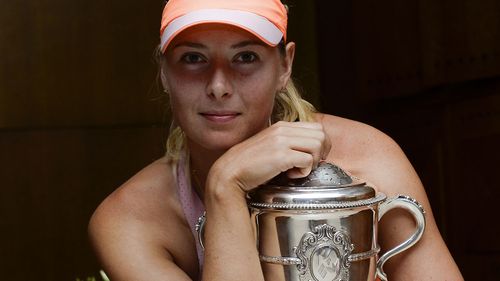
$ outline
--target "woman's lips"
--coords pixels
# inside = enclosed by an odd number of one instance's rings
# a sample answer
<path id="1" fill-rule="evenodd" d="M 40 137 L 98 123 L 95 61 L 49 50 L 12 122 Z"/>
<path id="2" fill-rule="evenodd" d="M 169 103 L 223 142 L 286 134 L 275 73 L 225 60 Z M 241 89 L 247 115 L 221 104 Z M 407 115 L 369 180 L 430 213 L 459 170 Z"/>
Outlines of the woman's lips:
<path id="1" fill-rule="evenodd" d="M 204 112 L 200 113 L 203 117 L 210 121 L 218 123 L 224 123 L 229 122 L 235 119 L 236 117 L 240 115 L 240 113 L 234 112 Z"/>

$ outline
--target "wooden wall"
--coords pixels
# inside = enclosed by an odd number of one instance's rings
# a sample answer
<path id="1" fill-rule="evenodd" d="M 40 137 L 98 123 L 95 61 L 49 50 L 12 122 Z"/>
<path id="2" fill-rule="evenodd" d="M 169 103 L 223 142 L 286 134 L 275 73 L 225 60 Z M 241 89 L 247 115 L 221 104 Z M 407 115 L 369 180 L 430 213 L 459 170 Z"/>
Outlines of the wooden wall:
<path id="1" fill-rule="evenodd" d="M 164 1 L 84 1 L 43 0 L 39 1 L 3 1 L 0 10 L 0 239 L 0 264 L 2 279 L 11 281 L 40 280 L 72 280 L 98 274 L 99 267 L 88 244 L 86 230 L 88 219 L 96 207 L 106 196 L 144 166 L 163 155 L 168 121 L 166 117 L 166 101 L 158 89 L 156 79 L 157 67 L 153 60 L 153 52 L 159 41 L 159 22 Z M 313 2 L 289 1 L 295 15 L 290 24 L 295 31 L 290 32 L 290 38 L 301 43 L 297 51 L 297 77 L 311 101 L 318 101 L 319 79 L 316 75 L 317 68 L 314 8 Z"/>
<path id="2" fill-rule="evenodd" d="M 161 1 L 43 1 L 13 1 L 2 3 L 0 10 L 0 215 L 0 259 L 2 280 L 73 280 L 97 274 L 99 267 L 87 242 L 86 227 L 91 214 L 99 202 L 115 188 L 148 163 L 162 155 L 165 136 L 163 105 L 155 88 L 156 66 L 152 60 L 153 51 L 158 40 L 158 25 L 161 9 Z"/>
<path id="3" fill-rule="evenodd" d="M 401 145 L 420 175 L 431 201 L 439 227 L 466 280 L 500 280 L 500 244 L 497 239 L 500 229 L 496 218 L 500 186 L 495 177 L 500 171 L 500 77 L 500 2 L 495 0 L 406 0 L 366 0 L 360 1 L 340 0 L 336 1 L 317 1 L 321 92 L 320 100 L 324 111 L 364 121 L 388 133 Z"/>

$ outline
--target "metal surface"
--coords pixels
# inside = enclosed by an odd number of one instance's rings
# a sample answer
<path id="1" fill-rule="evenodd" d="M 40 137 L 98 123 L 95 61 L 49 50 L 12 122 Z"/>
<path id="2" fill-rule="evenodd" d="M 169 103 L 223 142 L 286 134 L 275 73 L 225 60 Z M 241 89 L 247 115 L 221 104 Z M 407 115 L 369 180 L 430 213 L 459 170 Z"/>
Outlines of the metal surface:
<path id="1" fill-rule="evenodd" d="M 373 188 L 358 180 L 351 178 L 337 166 L 323 163 L 305 179 L 297 180 L 284 179 L 283 175 L 270 181 L 268 185 L 259 188 L 248 194 L 251 216 L 257 232 L 257 244 L 266 280 L 307 281 L 374 280 L 377 275 L 382 280 L 387 280 L 383 268 L 384 263 L 390 258 L 414 245 L 420 238 L 425 228 L 425 219 L 422 207 L 414 200 L 406 196 L 387 199 L 383 193 L 376 194 Z M 377 254 L 380 249 L 377 242 L 378 220 L 392 208 L 402 208 L 410 212 L 415 218 L 417 226 L 414 234 L 407 240 L 386 253 L 377 262 Z"/>
<path id="2" fill-rule="evenodd" d="M 372 205 L 380 202 L 386 199 L 386 195 L 379 193 L 374 197 L 362 200 L 352 201 L 336 201 L 316 199 L 304 200 L 297 200 L 293 203 L 283 202 L 272 203 L 250 202 L 248 206 L 255 207 L 260 209 L 277 210 L 318 210 L 325 209 L 323 210 L 334 209 L 343 209 L 359 207 Z"/>
<path id="3" fill-rule="evenodd" d="M 294 186 L 299 187 L 337 186 L 345 186 L 354 185 L 359 183 L 339 167 L 333 164 L 325 162 L 321 162 L 316 169 L 313 170 L 307 177 L 295 179 L 291 179 L 286 176 L 286 173 L 283 173 L 276 177 L 271 180 L 268 185 L 274 185 L 290 187 Z"/>
<path id="4" fill-rule="evenodd" d="M 375 198 L 375 190 L 361 181 L 350 177 L 339 167 L 329 163 L 323 162 L 305 178 L 295 179 L 289 179 L 284 172 L 272 180 L 267 184 L 251 191 L 248 195 L 250 202 L 257 203 L 265 203 L 272 204 L 279 203 L 302 204 L 327 204 L 351 201 L 356 201 Z"/>
<path id="5" fill-rule="evenodd" d="M 379 250 L 374 229 L 374 223 L 376 219 L 376 209 L 378 202 L 373 205 L 364 206 L 347 209 L 313 210 L 280 210 L 251 208 L 252 217 L 258 229 L 258 248 L 263 262 L 262 266 L 267 280 L 325 281 L 338 280 L 372 280 L 376 272 L 376 255 Z M 277 263 L 283 265 L 277 267 Z"/>

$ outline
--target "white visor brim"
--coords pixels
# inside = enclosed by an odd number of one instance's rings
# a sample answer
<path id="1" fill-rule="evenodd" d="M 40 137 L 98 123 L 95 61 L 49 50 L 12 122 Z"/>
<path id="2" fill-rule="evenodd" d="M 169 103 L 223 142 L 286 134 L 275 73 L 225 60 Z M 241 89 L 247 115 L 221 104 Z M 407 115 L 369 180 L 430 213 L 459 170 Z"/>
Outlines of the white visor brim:
<path id="1" fill-rule="evenodd" d="M 242 28 L 250 32 L 255 35 L 266 43 L 272 46 L 276 46 L 280 42 L 283 37 L 283 33 L 270 21 L 265 17 L 246 11 L 223 9 L 203 9 L 188 13 L 175 19 L 168 24 L 161 37 L 161 51 L 164 52 L 167 46 L 174 37 L 183 30 L 191 26 L 202 23 L 221 23 L 234 25 Z"/>

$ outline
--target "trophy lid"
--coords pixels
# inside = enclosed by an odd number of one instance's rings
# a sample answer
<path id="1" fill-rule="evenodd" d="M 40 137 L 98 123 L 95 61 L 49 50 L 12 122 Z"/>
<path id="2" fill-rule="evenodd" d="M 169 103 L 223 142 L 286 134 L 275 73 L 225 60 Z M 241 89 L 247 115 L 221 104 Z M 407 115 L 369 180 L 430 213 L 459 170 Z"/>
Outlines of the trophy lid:
<path id="1" fill-rule="evenodd" d="M 250 203 L 277 204 L 337 204 L 343 202 L 364 201 L 369 200 L 374 198 L 376 194 L 374 188 L 368 186 L 365 182 L 350 176 L 338 166 L 327 162 L 321 162 L 307 177 L 296 179 L 291 179 L 287 177 L 286 173 L 282 173 L 265 184 L 249 192 L 248 197 Z"/>

